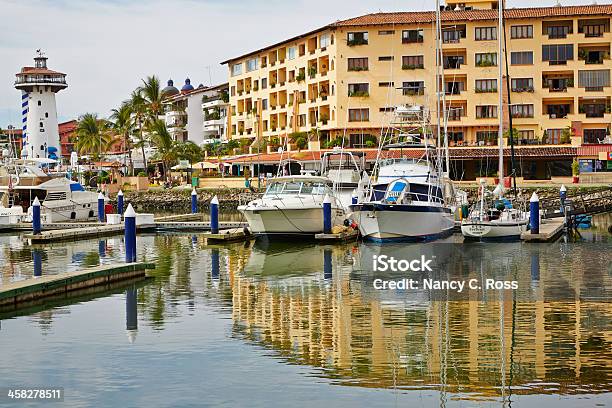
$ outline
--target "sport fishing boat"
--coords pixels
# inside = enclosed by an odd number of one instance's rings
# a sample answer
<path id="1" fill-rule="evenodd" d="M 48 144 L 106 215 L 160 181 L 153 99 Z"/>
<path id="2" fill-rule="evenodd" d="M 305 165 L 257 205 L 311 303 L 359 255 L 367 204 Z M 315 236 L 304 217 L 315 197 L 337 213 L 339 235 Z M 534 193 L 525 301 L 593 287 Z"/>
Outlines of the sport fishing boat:
<path id="1" fill-rule="evenodd" d="M 525 211 L 525 203 L 519 203 L 519 209 L 514 205 L 520 201 L 516 199 L 514 204 L 508 199 L 504 197 L 504 163 L 503 112 L 504 104 L 502 92 L 498 92 L 498 115 L 499 119 L 498 132 L 499 156 L 499 183 L 492 193 L 486 189 L 486 180 L 482 179 L 479 191 L 479 202 L 474 205 L 470 214 L 461 222 L 461 230 L 464 237 L 468 240 L 490 241 L 499 240 L 519 240 L 522 232 L 526 231 L 529 218 L 529 212 Z M 501 1 L 498 6 L 499 10 L 498 17 L 498 32 L 504 33 L 503 24 L 503 5 Z M 498 82 L 503 84 L 503 64 L 500 60 L 498 71 Z M 498 39 L 498 50 L 500 57 L 504 52 L 502 45 L 503 37 L 500 35 Z M 510 128 L 512 128 L 511 115 L 510 116 Z M 515 199 L 516 195 L 516 185 L 515 187 Z M 512 137 L 509 142 L 512 143 Z"/>
<path id="2" fill-rule="evenodd" d="M 339 148 L 332 149 L 334 150 L 324 152 L 321 157 L 321 175 L 330 179 L 333 183 L 333 189 L 336 195 L 346 208 L 352 203 L 352 197 L 355 190 L 358 189 L 363 180 L 367 180 L 367 173 L 362 174 L 365 170 L 365 152 L 353 152 Z"/>
<path id="3" fill-rule="evenodd" d="M 97 217 L 97 203 L 98 193 L 86 191 L 80 183 L 66 178 L 66 173 L 50 171 L 48 167 L 52 159 L 19 159 L 10 161 L 0 168 L 0 202 L 4 210 L 0 210 L 0 215 L 5 212 L 13 214 L 12 221 L 16 220 L 16 215 L 26 213 L 24 220 L 31 220 L 31 204 L 37 196 L 41 204 L 41 215 L 46 222 L 82 221 Z"/>
<path id="4" fill-rule="evenodd" d="M 279 176 L 269 180 L 267 189 L 262 198 L 252 201 L 245 205 L 238 206 L 238 210 L 244 215 L 248 222 L 252 233 L 257 235 L 278 236 L 289 236 L 312 235 L 323 232 L 323 205 L 326 195 L 331 202 L 332 214 L 332 225 L 342 225 L 346 217 L 346 212 L 341 202 L 333 192 L 333 182 L 327 177 L 308 175 Z"/>

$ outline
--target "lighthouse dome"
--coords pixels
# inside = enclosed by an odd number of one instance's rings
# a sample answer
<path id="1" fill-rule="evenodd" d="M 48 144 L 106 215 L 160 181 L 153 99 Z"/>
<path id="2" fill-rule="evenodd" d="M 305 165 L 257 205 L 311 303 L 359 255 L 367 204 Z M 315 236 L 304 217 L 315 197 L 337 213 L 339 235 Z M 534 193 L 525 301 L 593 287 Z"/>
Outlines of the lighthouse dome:
<path id="1" fill-rule="evenodd" d="M 163 87 L 162 93 L 165 95 L 163 96 L 173 96 L 179 93 L 179 90 L 174 86 L 172 78 L 167 81 L 167 85 L 164 89 Z"/>
<path id="2" fill-rule="evenodd" d="M 185 81 L 185 83 L 181 89 L 181 92 L 184 93 L 194 90 L 194 88 L 191 84 L 191 82 L 189 78 L 188 77 Z"/>

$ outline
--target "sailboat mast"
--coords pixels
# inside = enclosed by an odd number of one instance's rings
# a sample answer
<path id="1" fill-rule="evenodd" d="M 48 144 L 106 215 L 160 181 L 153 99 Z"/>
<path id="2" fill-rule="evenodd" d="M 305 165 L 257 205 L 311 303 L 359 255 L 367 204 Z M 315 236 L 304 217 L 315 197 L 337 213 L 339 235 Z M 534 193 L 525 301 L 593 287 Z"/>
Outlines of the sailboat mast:
<path id="1" fill-rule="evenodd" d="M 503 76 L 503 61 L 502 57 L 503 47 L 503 1 L 498 1 L 498 8 L 499 15 L 498 20 L 498 58 L 498 114 L 499 126 L 498 131 L 499 153 L 499 167 L 498 174 L 501 192 L 503 192 L 504 166 L 503 161 L 503 90 L 502 86 Z"/>
<path id="2" fill-rule="evenodd" d="M 440 67 L 442 63 L 440 52 L 440 14 L 440 0 L 436 0 L 436 22 L 435 26 L 436 30 L 436 85 L 436 108 L 437 130 L 437 138 L 436 149 L 437 155 L 436 160 L 438 163 L 438 168 L 441 168 L 442 163 L 440 159 L 441 153 L 441 108 L 440 93 L 441 89 L 440 78 Z"/>

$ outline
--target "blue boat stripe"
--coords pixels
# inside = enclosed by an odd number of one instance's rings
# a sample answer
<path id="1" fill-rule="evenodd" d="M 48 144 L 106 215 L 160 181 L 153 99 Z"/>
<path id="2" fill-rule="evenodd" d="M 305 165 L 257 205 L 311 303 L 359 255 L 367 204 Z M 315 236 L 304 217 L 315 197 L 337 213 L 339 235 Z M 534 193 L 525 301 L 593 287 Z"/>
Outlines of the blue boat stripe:
<path id="1" fill-rule="evenodd" d="M 370 203 L 365 203 L 363 204 L 351 205 L 350 207 L 351 211 L 386 211 L 409 212 L 440 212 L 451 213 L 451 210 L 449 208 L 429 206 L 421 206 L 401 204 L 392 204 Z"/>

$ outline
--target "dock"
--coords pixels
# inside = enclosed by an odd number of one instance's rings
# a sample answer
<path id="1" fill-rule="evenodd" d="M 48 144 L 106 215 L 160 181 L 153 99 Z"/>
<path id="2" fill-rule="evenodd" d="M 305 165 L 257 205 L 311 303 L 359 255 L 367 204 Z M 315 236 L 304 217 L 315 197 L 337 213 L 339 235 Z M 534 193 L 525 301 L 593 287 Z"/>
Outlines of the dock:
<path id="1" fill-rule="evenodd" d="M 321 241 L 345 241 L 358 239 L 359 231 L 355 229 L 349 228 L 349 229 L 336 233 L 332 233 L 328 234 L 324 233 L 315 234 L 315 239 Z"/>
<path id="2" fill-rule="evenodd" d="M 111 225 L 103 224 L 94 224 L 96 225 L 79 228 L 57 229 L 44 231 L 39 234 L 24 234 L 24 238 L 30 240 L 32 244 L 43 243 L 54 241 L 58 241 L 75 240 L 83 238 L 88 238 L 115 235 L 122 234 L 125 229 L 123 224 L 115 224 Z M 155 229 L 155 224 L 150 225 L 138 226 L 139 231 Z"/>
<path id="3" fill-rule="evenodd" d="M 107 286 L 115 282 L 146 278 L 146 269 L 152 269 L 156 266 L 151 263 L 124 263 L 112 265 L 103 265 L 78 271 L 62 273 L 54 275 L 43 276 L 15 282 L 0 286 L 0 311 L 14 310 L 24 305 L 30 306 L 35 303 L 47 298 L 59 296 L 65 296 L 69 293 L 79 291 L 97 286 Z"/>
<path id="4" fill-rule="evenodd" d="M 542 220 L 539 226 L 539 234 L 533 234 L 529 231 L 526 231 L 521 234 L 521 240 L 528 242 L 546 242 L 551 241 L 555 239 L 563 232 L 565 224 L 564 219 L 558 218 L 552 219 L 542 219 Z"/>
<path id="5" fill-rule="evenodd" d="M 210 231 L 211 227 L 209 221 L 157 221 L 155 224 L 156 229 L 161 230 L 172 230 L 195 231 Z M 219 222 L 219 229 L 235 229 L 248 227 L 248 222 Z"/>
<path id="6" fill-rule="evenodd" d="M 205 238 L 210 242 L 226 242 L 245 241 L 255 239 L 255 236 L 250 233 L 243 228 L 235 228 L 231 229 L 224 229 L 215 234 L 208 232 L 203 234 L 204 238 Z"/>

